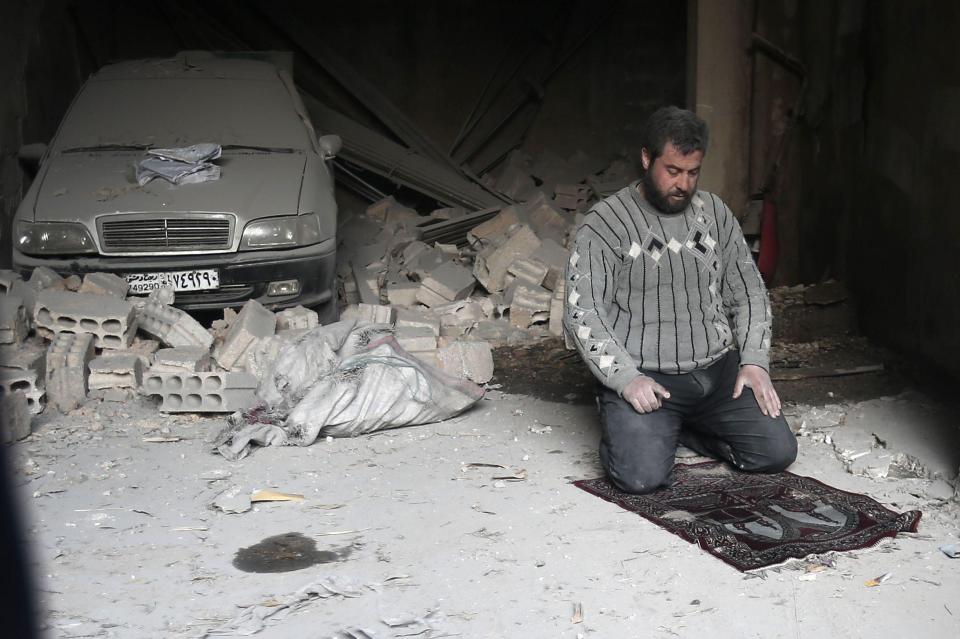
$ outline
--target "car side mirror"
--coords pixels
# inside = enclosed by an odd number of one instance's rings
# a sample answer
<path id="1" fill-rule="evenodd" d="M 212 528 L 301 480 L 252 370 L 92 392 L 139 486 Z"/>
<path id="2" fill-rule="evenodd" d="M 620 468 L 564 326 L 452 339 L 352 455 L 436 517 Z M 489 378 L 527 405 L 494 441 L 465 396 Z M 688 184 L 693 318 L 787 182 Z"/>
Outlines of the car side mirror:
<path id="1" fill-rule="evenodd" d="M 18 152 L 18 160 L 23 168 L 32 175 L 35 175 L 39 168 L 40 163 L 47 150 L 48 146 L 46 143 L 39 142 L 37 143 L 32 143 L 21 146 Z"/>
<path id="2" fill-rule="evenodd" d="M 334 134 L 330 134 L 319 137 L 318 144 L 324 160 L 330 160 L 336 157 L 342 147 L 342 140 L 339 135 Z"/>

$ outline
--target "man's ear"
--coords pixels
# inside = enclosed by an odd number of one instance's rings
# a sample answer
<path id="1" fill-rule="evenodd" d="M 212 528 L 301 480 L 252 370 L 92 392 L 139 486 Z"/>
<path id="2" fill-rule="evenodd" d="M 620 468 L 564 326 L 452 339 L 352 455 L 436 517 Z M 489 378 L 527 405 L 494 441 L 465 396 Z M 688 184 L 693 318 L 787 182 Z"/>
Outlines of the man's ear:
<path id="1" fill-rule="evenodd" d="M 645 171 L 649 170 L 651 161 L 650 155 L 647 148 L 643 147 L 641 150 L 641 164 L 644 170 Z"/>

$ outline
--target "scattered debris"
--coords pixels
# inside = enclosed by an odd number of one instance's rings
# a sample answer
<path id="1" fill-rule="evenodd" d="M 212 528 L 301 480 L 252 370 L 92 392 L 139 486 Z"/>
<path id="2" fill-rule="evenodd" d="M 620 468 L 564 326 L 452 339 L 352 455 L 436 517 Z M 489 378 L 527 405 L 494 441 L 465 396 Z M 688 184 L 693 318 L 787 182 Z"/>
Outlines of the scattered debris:
<path id="1" fill-rule="evenodd" d="M 579 624 L 583 622 L 584 618 L 583 614 L 582 603 L 578 603 L 574 604 L 574 611 L 570 621 L 573 624 Z"/>
<path id="2" fill-rule="evenodd" d="M 874 587 L 878 586 L 889 579 L 893 574 L 888 572 L 881 575 L 875 578 L 866 581 L 865 584 L 868 587 Z"/>
<path id="3" fill-rule="evenodd" d="M 239 514 L 244 513 L 250 510 L 252 506 L 250 495 L 240 485 L 233 485 L 228 488 L 217 495 L 213 502 L 213 506 L 217 509 L 225 513 L 232 514 Z"/>
<path id="4" fill-rule="evenodd" d="M 939 549 L 948 557 L 953 559 L 960 558 L 960 544 L 947 544 L 939 546 Z"/>
<path id="5" fill-rule="evenodd" d="M 306 498 L 301 494 L 287 493 L 274 491 L 265 489 L 255 490 L 250 497 L 250 501 L 254 503 L 263 502 L 286 501 L 302 501 Z"/>

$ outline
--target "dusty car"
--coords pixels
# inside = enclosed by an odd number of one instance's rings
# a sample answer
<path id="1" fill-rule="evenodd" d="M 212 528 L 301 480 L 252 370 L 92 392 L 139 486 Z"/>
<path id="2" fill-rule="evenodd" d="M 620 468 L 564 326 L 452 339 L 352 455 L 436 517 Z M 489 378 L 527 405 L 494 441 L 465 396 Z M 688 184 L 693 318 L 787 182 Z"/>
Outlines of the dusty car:
<path id="1" fill-rule="evenodd" d="M 251 297 L 274 309 L 300 304 L 315 308 L 327 319 L 335 312 L 335 255 L 337 208 L 329 163 L 341 146 L 335 134 L 318 138 L 289 73 L 266 61 L 194 53 L 163 59 L 130 61 L 106 66 L 90 77 L 74 100 L 49 145 L 40 149 L 38 171 L 13 220 L 13 266 L 24 275 L 41 265 L 62 273 L 110 272 L 126 277 L 133 293 L 144 293 L 163 285 L 175 286 L 177 306 L 188 309 L 213 309 L 240 305 Z M 151 149 L 184 147 L 200 143 L 219 147 L 215 180 L 175 183 L 159 178 L 139 185 L 137 168 Z"/>

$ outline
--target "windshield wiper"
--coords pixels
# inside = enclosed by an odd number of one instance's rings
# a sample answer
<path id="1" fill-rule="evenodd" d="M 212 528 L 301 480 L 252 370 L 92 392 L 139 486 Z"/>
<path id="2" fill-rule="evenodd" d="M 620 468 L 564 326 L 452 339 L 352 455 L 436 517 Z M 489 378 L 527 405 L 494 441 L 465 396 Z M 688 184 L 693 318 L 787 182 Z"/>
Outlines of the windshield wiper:
<path id="1" fill-rule="evenodd" d="M 137 150 L 142 151 L 150 149 L 152 145 L 136 144 L 107 144 L 103 145 L 98 145 L 78 147 L 74 147 L 63 150 L 61 153 L 93 152 L 96 151 L 126 151 Z"/>
<path id="2" fill-rule="evenodd" d="M 297 150 L 287 147 L 272 147 L 252 145 L 234 144 L 228 144 L 221 147 L 223 151 L 232 150 L 248 150 L 272 153 L 293 153 Z"/>

